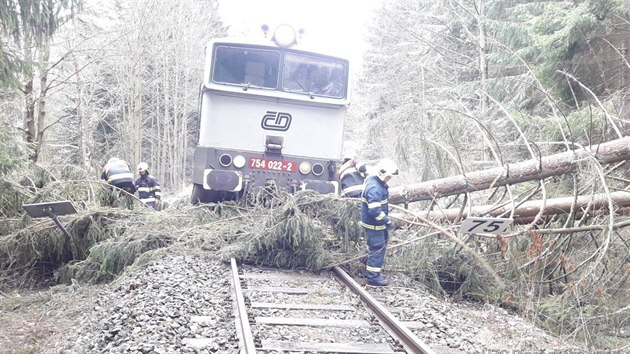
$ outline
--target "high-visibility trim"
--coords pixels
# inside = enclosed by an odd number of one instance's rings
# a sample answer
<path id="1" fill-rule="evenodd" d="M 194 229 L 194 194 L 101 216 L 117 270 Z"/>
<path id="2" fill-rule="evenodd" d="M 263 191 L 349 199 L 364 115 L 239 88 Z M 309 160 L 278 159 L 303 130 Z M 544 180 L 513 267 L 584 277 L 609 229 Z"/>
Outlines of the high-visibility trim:
<path id="1" fill-rule="evenodd" d="M 112 176 L 108 178 L 108 182 L 112 183 L 111 182 L 123 179 L 129 179 L 133 180 L 133 174 L 129 172 L 130 173 L 121 173 L 113 175 Z"/>
<path id="2" fill-rule="evenodd" d="M 340 176 L 339 177 L 340 180 L 344 177 L 350 174 L 356 174 L 362 178 L 364 178 L 366 177 L 365 173 L 360 172 L 353 169 L 352 171 L 342 172 Z"/>
<path id="3" fill-rule="evenodd" d="M 151 197 L 147 198 L 142 198 L 139 200 L 146 204 L 147 203 L 151 202 L 155 202 L 156 200 L 155 198 Z"/>
<path id="4" fill-rule="evenodd" d="M 342 191 L 341 195 L 344 196 L 350 193 L 363 190 L 363 185 L 354 185 L 356 186 L 352 186 L 348 187 Z"/>
<path id="5" fill-rule="evenodd" d="M 385 230 L 386 229 L 386 225 L 371 225 L 366 223 L 362 221 L 360 221 L 360 225 L 365 228 L 367 229 L 379 231 L 381 230 Z"/>
<path id="6" fill-rule="evenodd" d="M 368 206 L 369 209 L 380 208 L 381 206 L 381 202 L 371 202 L 373 203 L 369 203 Z"/>
<path id="7" fill-rule="evenodd" d="M 342 172 L 341 173 L 339 177 L 340 180 L 347 175 L 353 172 L 354 168 L 349 168 L 347 169 L 346 169 Z"/>
<path id="8" fill-rule="evenodd" d="M 158 200 L 161 196 L 161 192 L 160 191 L 156 191 L 155 194 L 156 197 L 158 197 Z"/>
<path id="9" fill-rule="evenodd" d="M 378 221 L 382 220 L 386 216 L 384 212 L 380 211 L 382 212 L 377 216 L 374 219 Z"/>
<path id="10" fill-rule="evenodd" d="M 137 190 L 139 192 L 149 192 L 152 190 L 148 187 L 138 187 Z"/>
<path id="11" fill-rule="evenodd" d="M 374 272 L 379 273 L 381 272 L 382 268 L 378 267 L 374 267 L 367 265 L 366 266 L 366 270 L 370 272 Z"/>

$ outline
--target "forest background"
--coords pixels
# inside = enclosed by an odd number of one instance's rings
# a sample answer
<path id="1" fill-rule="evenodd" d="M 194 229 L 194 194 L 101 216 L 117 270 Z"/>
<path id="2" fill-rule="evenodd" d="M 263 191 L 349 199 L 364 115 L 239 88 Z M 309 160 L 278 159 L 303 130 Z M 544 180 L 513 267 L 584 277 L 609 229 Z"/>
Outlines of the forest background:
<path id="1" fill-rule="evenodd" d="M 360 158 L 392 157 L 402 169 L 397 186 L 495 167 L 623 138 L 630 128 L 630 62 L 630 0 L 541 1 L 537 0 L 387 0 L 376 10 L 368 35 L 370 46 L 353 81 L 353 99 L 346 131 L 347 140 Z M 34 189 L 42 187 L 36 178 L 26 178 L 39 169 L 61 180 L 98 180 L 100 167 L 113 155 L 135 164 L 146 160 L 167 193 L 175 194 L 188 187 L 198 124 L 198 90 L 202 75 L 204 46 L 209 39 L 225 35 L 228 27 L 220 21 L 217 0 L 148 0 L 104 2 L 97 7 L 79 0 L 21 0 L 0 2 L 1 37 L 0 48 L 0 171 L 3 181 Z M 620 207 L 617 212 L 602 216 L 573 212 L 560 218 L 549 218 L 535 228 L 560 231 L 521 234 L 509 240 L 492 239 L 492 257 L 502 260 L 518 255 L 530 261 L 507 265 L 502 271 L 519 273 L 519 291 L 503 292 L 503 304 L 519 298 L 531 316 L 542 320 L 546 328 L 596 344 L 598 335 L 627 336 L 630 265 L 628 233 L 623 229 L 624 209 Z M 423 203 L 415 208 L 459 208 L 500 202 L 504 197 L 521 202 L 538 199 L 603 194 L 628 189 L 628 166 L 624 162 L 611 167 L 592 161 L 570 174 Z M 0 215 L 9 225 L 22 214 L 7 205 L 15 204 L 14 195 L 0 191 Z M 1 228 L 1 235 L 9 235 L 14 231 Z M 546 252 L 554 258 L 541 257 Z"/>

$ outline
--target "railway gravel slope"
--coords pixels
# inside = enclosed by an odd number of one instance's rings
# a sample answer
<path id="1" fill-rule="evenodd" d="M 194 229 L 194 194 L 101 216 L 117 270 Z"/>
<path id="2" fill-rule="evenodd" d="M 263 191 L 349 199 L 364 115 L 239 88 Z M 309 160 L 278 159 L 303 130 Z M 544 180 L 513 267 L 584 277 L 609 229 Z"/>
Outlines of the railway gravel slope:
<path id="1" fill-rule="evenodd" d="M 238 353 L 238 338 L 235 331 L 229 276 L 230 267 L 214 258 L 211 252 L 182 250 L 165 256 L 134 272 L 123 276 L 112 284 L 96 286 L 56 286 L 47 291 L 25 294 L 0 294 L 0 343 L 0 353 Z M 371 292 L 390 308 L 396 310 L 402 320 L 414 322 L 418 328 L 413 330 L 429 344 L 471 353 L 494 352 L 502 350 L 528 352 L 581 352 L 558 338 L 551 336 L 522 319 L 494 306 L 468 303 L 454 303 L 439 299 L 421 290 L 420 286 L 403 277 L 392 277 L 393 286 L 385 289 L 371 288 Z"/>

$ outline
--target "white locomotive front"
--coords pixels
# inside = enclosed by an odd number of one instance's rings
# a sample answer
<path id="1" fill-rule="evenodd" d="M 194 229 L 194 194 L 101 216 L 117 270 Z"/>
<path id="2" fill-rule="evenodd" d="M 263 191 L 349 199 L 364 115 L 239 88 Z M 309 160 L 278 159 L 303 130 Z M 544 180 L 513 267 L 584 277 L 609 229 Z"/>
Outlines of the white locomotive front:
<path id="1" fill-rule="evenodd" d="M 337 193 L 336 170 L 341 158 L 345 117 L 348 103 L 349 62 L 345 59 L 299 49 L 295 32 L 291 27 L 284 25 L 278 27 L 270 39 L 253 41 L 240 39 L 217 39 L 210 42 L 206 49 L 205 77 L 200 89 L 199 130 L 199 141 L 194 153 L 192 203 L 207 202 L 240 198 L 253 188 L 274 184 L 279 188 L 292 192 L 303 189 L 313 189 L 323 193 Z"/>

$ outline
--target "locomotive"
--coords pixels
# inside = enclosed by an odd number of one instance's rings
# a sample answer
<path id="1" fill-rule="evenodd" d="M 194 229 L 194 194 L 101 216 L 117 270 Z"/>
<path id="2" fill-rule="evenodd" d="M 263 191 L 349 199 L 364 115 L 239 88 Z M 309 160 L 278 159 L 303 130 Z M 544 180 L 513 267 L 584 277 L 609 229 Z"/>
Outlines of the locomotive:
<path id="1" fill-rule="evenodd" d="M 349 60 L 342 58 L 304 49 L 298 41 L 298 33 L 289 25 L 279 25 L 271 34 L 267 26 L 262 26 L 265 36 L 257 39 L 245 38 L 222 38 L 211 40 L 207 45 L 203 81 L 200 86 L 199 103 L 199 138 L 194 153 L 192 204 L 239 199 L 254 189 L 271 185 L 294 194 L 297 190 L 310 189 L 325 193 L 338 193 L 336 173 L 342 152 L 344 123 L 349 101 Z"/>

